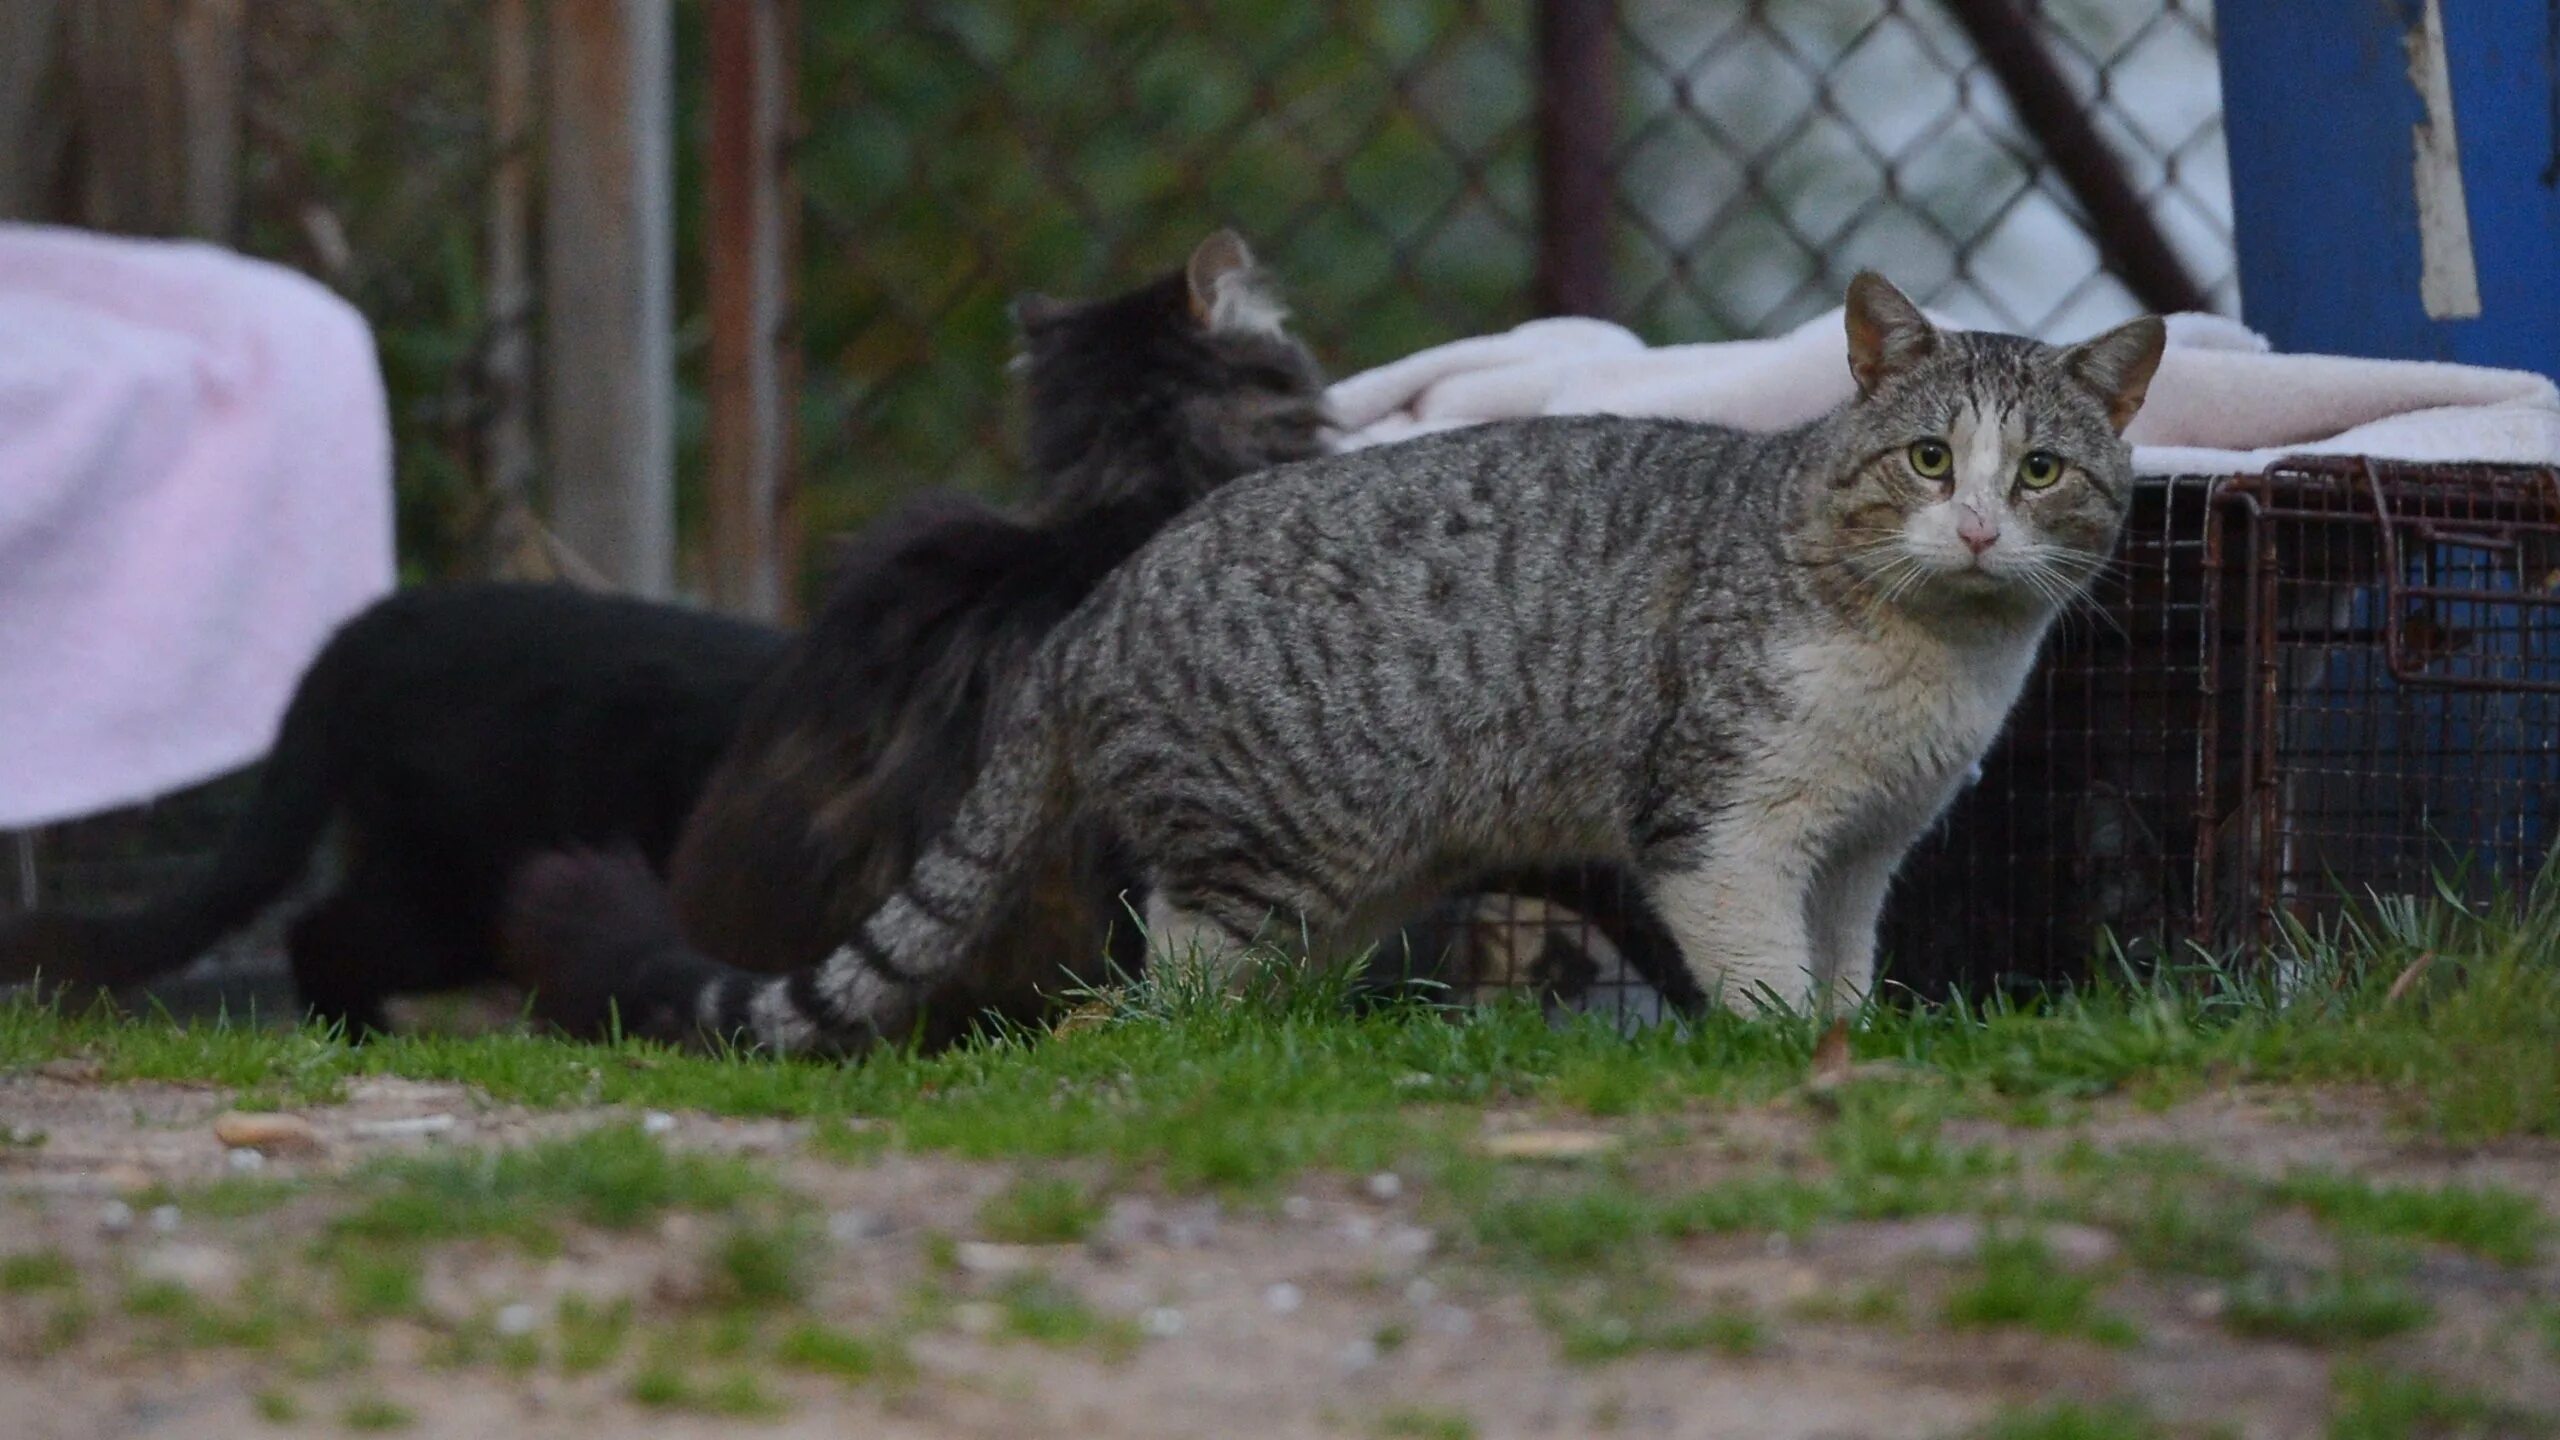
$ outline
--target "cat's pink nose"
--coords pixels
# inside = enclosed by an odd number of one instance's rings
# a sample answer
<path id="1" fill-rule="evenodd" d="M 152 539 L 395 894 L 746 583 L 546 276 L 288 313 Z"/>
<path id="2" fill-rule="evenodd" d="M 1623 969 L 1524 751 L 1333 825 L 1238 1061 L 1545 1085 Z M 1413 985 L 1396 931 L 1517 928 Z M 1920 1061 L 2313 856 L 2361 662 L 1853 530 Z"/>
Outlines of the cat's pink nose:
<path id="1" fill-rule="evenodd" d="M 2000 534 L 1997 522 L 1967 507 L 1959 514 L 1958 535 L 1974 555 L 1979 556 L 1997 544 Z"/>

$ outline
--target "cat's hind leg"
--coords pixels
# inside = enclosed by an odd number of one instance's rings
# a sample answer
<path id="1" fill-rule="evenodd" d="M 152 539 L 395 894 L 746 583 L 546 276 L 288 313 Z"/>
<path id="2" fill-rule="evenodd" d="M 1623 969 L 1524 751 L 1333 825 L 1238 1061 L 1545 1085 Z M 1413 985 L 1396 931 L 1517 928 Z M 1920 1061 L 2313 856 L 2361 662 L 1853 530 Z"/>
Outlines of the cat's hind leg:
<path id="1" fill-rule="evenodd" d="M 431 921 L 396 878 L 380 867 L 358 863 L 340 885 L 294 921 L 286 939 L 290 966 L 303 1007 L 317 1020 L 339 1026 L 350 1041 L 389 1031 L 385 1000 L 392 995 L 451 989 L 486 979 L 494 970 L 494 961 L 474 967 L 436 936 Z"/>
<path id="2" fill-rule="evenodd" d="M 1256 937 L 1256 926 L 1239 927 L 1220 919 L 1194 897 L 1177 898 L 1160 887 L 1149 895 L 1145 908 L 1147 937 L 1146 962 L 1151 969 L 1205 967 L 1230 985 L 1236 979 Z"/>

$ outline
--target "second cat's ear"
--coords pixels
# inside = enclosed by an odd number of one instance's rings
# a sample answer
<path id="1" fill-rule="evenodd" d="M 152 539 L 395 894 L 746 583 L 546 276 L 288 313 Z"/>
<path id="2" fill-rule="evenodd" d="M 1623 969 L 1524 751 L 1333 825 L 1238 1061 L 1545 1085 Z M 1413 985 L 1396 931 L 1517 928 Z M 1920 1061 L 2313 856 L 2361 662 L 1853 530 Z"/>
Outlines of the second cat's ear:
<path id="1" fill-rule="evenodd" d="M 1861 395 L 1872 394 L 1878 384 L 1930 355 L 1938 347 L 1939 335 L 1915 304 L 1875 271 L 1860 271 L 1848 288 L 1845 310 L 1849 365 Z"/>
<path id="2" fill-rule="evenodd" d="M 1185 269 L 1193 321 L 1213 333 L 1243 333 L 1280 334 L 1286 313 L 1268 287 L 1244 241 L 1233 230 L 1221 229 L 1203 240 L 1194 251 Z"/>
<path id="3" fill-rule="evenodd" d="M 2065 351 L 2064 361 L 2071 374 L 2095 393 L 2107 406 L 2110 424 L 2120 436 L 2142 406 L 2165 347 L 2165 326 L 2159 318 L 2145 315 Z"/>

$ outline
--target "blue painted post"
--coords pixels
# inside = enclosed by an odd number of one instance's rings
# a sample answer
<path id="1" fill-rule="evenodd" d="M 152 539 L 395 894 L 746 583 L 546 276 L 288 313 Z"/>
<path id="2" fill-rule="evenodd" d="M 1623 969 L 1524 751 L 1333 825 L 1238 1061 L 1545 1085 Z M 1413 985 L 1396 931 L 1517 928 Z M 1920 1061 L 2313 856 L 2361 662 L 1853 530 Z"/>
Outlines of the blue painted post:
<path id="1" fill-rule="evenodd" d="M 2223 0 L 2216 6 L 2244 318 L 2282 349 L 2458 361 L 2560 374 L 2560 4 L 2552 0 Z"/>

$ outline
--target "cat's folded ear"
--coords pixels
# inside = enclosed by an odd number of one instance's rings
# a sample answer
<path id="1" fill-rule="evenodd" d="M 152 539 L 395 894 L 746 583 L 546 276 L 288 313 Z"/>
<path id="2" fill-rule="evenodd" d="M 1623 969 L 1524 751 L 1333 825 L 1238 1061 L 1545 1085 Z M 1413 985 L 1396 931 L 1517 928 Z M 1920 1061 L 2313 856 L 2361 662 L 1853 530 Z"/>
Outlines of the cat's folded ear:
<path id="1" fill-rule="evenodd" d="M 2070 373 L 2093 391 L 2107 406 L 2111 426 L 2121 435 L 2141 408 L 2165 347 L 2165 326 L 2159 318 L 2145 315 L 2067 350 L 2063 358 Z"/>
<path id="2" fill-rule="evenodd" d="M 1854 277 L 1848 289 L 1845 308 L 1849 365 L 1861 395 L 1871 394 L 1880 383 L 1927 357 L 1938 347 L 1939 335 L 1915 304 L 1875 271 L 1862 271 Z"/>
<path id="3" fill-rule="evenodd" d="M 1194 251 L 1186 268 L 1191 313 L 1196 323 L 1214 333 L 1257 333 L 1279 336 L 1287 314 L 1241 237 L 1231 230 L 1221 229 L 1203 240 Z"/>

